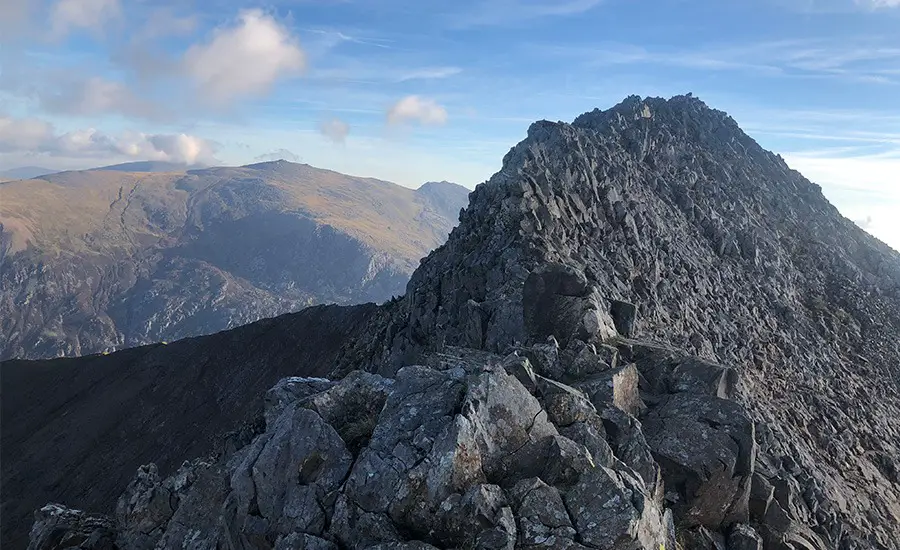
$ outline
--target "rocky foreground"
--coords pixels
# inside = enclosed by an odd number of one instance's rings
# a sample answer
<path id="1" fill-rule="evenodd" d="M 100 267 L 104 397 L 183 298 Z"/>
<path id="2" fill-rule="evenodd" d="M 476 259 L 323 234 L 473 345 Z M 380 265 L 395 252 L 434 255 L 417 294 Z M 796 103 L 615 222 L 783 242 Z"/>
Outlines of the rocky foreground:
<path id="1" fill-rule="evenodd" d="M 806 549 L 900 549 L 900 256 L 841 217 L 816 187 L 741 132 L 733 120 L 688 95 L 669 100 L 632 98 L 609 110 L 584 114 L 571 124 L 539 122 L 505 158 L 503 170 L 477 189 L 448 242 L 423 261 L 401 298 L 373 311 L 333 354 L 327 378 L 286 377 L 267 392 L 256 419 L 230 435 L 220 449 L 168 473 L 143 465 L 108 515 L 93 515 L 52 503 L 36 512 L 30 548 L 387 548 Z"/>

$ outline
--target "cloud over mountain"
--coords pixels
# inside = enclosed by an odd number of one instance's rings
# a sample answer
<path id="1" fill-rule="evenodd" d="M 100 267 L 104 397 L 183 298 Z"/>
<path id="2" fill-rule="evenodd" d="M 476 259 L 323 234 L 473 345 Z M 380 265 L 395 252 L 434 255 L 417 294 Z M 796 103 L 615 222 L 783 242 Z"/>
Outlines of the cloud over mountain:
<path id="1" fill-rule="evenodd" d="M 149 134 L 138 132 L 126 132 L 116 135 L 109 135 L 93 128 L 79 129 L 59 134 L 52 125 L 39 119 L 0 117 L 0 153 L 36 153 L 54 157 L 82 156 L 103 158 L 109 156 L 173 162 L 187 164 L 215 162 L 216 146 L 213 142 L 188 134 Z"/>

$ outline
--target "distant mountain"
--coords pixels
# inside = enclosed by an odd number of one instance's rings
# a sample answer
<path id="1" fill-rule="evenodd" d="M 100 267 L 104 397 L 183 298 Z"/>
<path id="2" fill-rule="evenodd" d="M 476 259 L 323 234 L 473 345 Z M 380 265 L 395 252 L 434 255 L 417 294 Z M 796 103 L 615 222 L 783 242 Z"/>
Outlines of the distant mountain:
<path id="1" fill-rule="evenodd" d="M 94 168 L 94 170 L 103 171 L 138 172 L 160 173 L 171 172 L 184 172 L 194 169 L 201 169 L 206 166 L 200 165 L 189 165 L 177 163 L 161 161 L 136 161 Z"/>
<path id="2" fill-rule="evenodd" d="M 0 358 L 41 358 L 79 355 L 210 333 L 316 304 L 378 302 L 403 294 L 408 277 L 423 256 L 446 239 L 466 201 L 467 189 L 443 183 L 440 194 L 410 189 L 380 180 L 353 177 L 282 160 L 237 168 L 213 168 L 174 173 L 136 172 L 134 168 L 161 168 L 161 164 L 131 164 L 127 173 L 116 169 L 58 173 L 38 180 L 5 183 L 0 190 Z"/>
<path id="3" fill-rule="evenodd" d="M 468 195 L 470 190 L 454 183 L 443 181 L 441 182 L 428 182 L 419 187 L 416 192 L 420 195 L 427 198 L 433 206 L 446 216 L 454 218 L 458 217 L 459 211 L 459 204 L 467 205 L 468 201 Z"/>
<path id="4" fill-rule="evenodd" d="M 48 168 L 33 166 L 25 166 L 0 171 L 0 180 L 13 180 L 30 179 L 57 172 L 59 171 Z"/>

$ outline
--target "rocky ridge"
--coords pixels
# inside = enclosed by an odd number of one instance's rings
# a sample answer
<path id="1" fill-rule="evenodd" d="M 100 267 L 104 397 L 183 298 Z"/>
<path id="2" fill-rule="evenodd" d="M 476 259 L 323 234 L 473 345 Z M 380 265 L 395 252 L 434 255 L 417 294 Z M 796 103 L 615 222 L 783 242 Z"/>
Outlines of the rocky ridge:
<path id="1" fill-rule="evenodd" d="M 50 504 L 37 512 L 31 548 L 142 548 L 552 548 L 897 549 L 900 526 L 900 425 L 900 256 L 841 217 L 813 185 L 739 130 L 735 121 L 688 95 L 667 100 L 632 97 L 608 111 L 587 112 L 571 124 L 539 122 L 505 158 L 502 171 L 477 188 L 448 242 L 424 260 L 407 287 L 407 294 L 372 313 L 367 328 L 344 341 L 327 379 L 287 378 L 268 391 L 257 429 L 246 435 L 247 444 L 189 464 L 163 480 L 154 466 L 144 466 L 119 500 L 114 517 L 96 516 Z"/>

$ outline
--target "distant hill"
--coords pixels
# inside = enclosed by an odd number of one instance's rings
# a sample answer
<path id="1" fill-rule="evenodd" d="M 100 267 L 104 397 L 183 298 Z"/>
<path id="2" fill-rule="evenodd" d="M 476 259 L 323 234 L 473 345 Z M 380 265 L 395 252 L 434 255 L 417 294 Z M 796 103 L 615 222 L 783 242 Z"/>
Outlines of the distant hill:
<path id="1" fill-rule="evenodd" d="M 25 166 L 0 171 L 0 180 L 12 180 L 29 179 L 57 172 L 59 170 L 35 166 Z"/>
<path id="2" fill-rule="evenodd" d="M 64 172 L 37 179 L 5 183 L 0 190 L 0 358 L 42 358 L 80 355 L 209 333 L 316 304 L 380 302 L 403 293 L 409 276 L 424 255 L 445 240 L 466 201 L 467 189 L 444 183 L 439 195 L 428 185 L 417 191 L 380 180 L 353 177 L 282 160 L 236 168 L 212 168 L 173 173 L 123 172 L 118 169 Z M 159 163 L 137 163 L 140 168 L 161 168 Z"/>
<path id="3" fill-rule="evenodd" d="M 94 170 L 103 171 L 136 172 L 162 173 L 171 172 L 185 172 L 188 170 L 206 168 L 202 165 L 187 165 L 178 163 L 159 161 L 136 161 L 94 168 Z"/>

